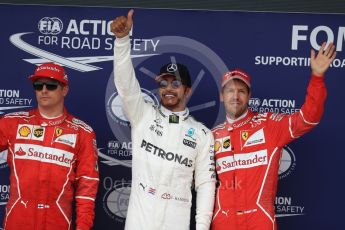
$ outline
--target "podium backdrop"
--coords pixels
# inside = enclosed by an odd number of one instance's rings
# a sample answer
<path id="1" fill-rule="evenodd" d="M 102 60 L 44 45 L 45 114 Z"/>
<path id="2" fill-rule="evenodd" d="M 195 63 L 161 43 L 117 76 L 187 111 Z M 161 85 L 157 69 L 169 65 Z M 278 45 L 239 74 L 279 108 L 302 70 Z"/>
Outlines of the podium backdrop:
<path id="1" fill-rule="evenodd" d="M 249 106 L 255 111 L 273 111 L 291 114 L 299 109 L 303 102 L 310 75 L 309 57 L 311 48 L 318 49 L 324 40 L 335 43 L 338 54 L 326 76 L 328 95 L 324 116 L 321 123 L 311 132 L 284 148 L 279 175 L 279 183 L 276 205 L 279 229 L 341 229 L 343 225 L 345 190 L 343 185 L 345 156 L 343 146 L 345 136 L 342 132 L 345 128 L 344 116 L 345 54 L 345 15 L 332 14 L 272 13 L 216 11 L 135 9 L 132 36 L 132 56 L 138 78 L 146 98 L 158 104 L 157 86 L 152 78 L 163 64 L 173 59 L 188 66 L 193 77 L 193 94 L 188 104 L 192 115 L 210 128 L 224 120 L 224 109 L 219 100 L 219 79 L 227 69 L 241 68 L 252 76 L 253 96 Z M 123 229 L 130 191 L 131 173 L 131 153 L 130 126 L 123 113 L 113 80 L 112 52 L 114 37 L 108 26 L 114 17 L 128 13 L 128 9 L 92 7 L 23 6 L 1 4 L 0 9 L 0 61 L 0 114 L 33 108 L 36 104 L 33 90 L 27 78 L 34 70 L 37 63 L 56 62 L 64 65 L 70 78 L 70 92 L 65 103 L 68 110 L 90 124 L 96 130 L 99 152 L 100 185 L 97 200 L 94 229 Z M 9 171 L 5 152 L 0 153 L 0 220 L 4 217 L 5 205 L 9 198 Z"/>

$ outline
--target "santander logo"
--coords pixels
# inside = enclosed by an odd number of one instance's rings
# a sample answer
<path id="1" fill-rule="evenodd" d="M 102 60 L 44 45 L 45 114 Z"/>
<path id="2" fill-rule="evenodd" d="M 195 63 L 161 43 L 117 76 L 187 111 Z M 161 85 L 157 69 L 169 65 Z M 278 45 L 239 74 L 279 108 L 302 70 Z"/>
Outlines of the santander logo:
<path id="1" fill-rule="evenodd" d="M 23 159 L 42 162 L 54 164 L 66 167 L 70 167 L 72 163 L 74 155 L 72 152 L 69 152 L 62 149 L 47 147 L 31 144 L 27 144 L 21 143 L 23 144 L 16 144 L 14 150 L 16 159 Z"/>
<path id="2" fill-rule="evenodd" d="M 216 169 L 218 173 L 218 174 L 223 173 L 225 172 L 239 169 L 250 168 L 268 164 L 267 150 L 266 149 L 264 150 L 260 150 L 255 152 L 243 153 L 234 154 L 231 156 L 227 156 L 217 159 L 217 165 Z"/>
<path id="3" fill-rule="evenodd" d="M 20 147 L 18 151 L 15 152 L 15 155 L 22 156 L 23 156 L 27 153 L 24 151 L 22 151 L 24 150 Z"/>
<path id="4" fill-rule="evenodd" d="M 221 169 L 221 165 L 220 167 L 217 163 L 216 170 L 216 171 L 220 171 Z"/>

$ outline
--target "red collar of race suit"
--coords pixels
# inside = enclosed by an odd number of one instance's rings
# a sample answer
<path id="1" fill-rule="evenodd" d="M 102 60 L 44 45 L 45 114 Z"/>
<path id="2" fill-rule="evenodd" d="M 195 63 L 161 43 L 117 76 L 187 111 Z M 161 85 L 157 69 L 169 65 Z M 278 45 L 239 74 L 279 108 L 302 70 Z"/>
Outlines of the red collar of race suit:
<path id="1" fill-rule="evenodd" d="M 68 115 L 68 113 L 66 109 L 64 107 L 64 111 L 63 114 L 55 118 L 46 118 L 42 116 L 38 110 L 37 108 L 34 113 L 35 113 L 37 119 L 39 124 L 43 127 L 48 126 L 55 126 L 60 124 L 64 122 Z"/>

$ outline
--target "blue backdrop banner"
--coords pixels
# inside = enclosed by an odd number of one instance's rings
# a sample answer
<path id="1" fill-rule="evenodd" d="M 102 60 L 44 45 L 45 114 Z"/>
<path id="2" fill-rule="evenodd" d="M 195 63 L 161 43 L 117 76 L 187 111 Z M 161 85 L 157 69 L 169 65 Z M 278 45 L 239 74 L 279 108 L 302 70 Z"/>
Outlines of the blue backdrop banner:
<path id="1" fill-rule="evenodd" d="M 345 129 L 342 89 L 345 84 L 344 72 L 345 66 L 345 15 L 336 14 L 273 13 L 184 10 L 135 9 L 134 25 L 131 35 L 133 63 L 145 97 L 155 103 L 159 102 L 157 87 L 152 77 L 159 72 L 159 67 L 170 60 L 176 60 L 189 66 L 193 80 L 193 93 L 188 105 L 193 116 L 211 128 L 224 120 L 224 108 L 219 101 L 219 79 L 227 69 L 240 68 L 251 74 L 253 90 L 249 108 L 255 111 L 272 111 L 290 114 L 298 111 L 304 100 L 307 86 L 310 76 L 310 49 L 318 49 L 323 41 L 334 42 L 338 53 L 326 77 L 328 97 L 322 122 L 311 132 L 284 148 L 280 167 L 278 192 L 275 203 L 279 229 L 340 229 L 343 224 L 343 209 L 345 191 L 342 181 L 345 177 L 343 166 L 345 155 L 341 151 L 344 136 L 341 130 Z M 127 14 L 128 9 L 93 7 L 75 7 L 1 4 L 0 9 L 0 22 L 2 30 L 0 37 L 1 62 L 0 114 L 32 108 L 36 106 L 34 93 L 30 81 L 26 79 L 34 70 L 36 65 L 47 62 L 57 62 L 65 67 L 70 79 L 70 92 L 66 101 L 66 106 L 70 112 L 90 124 L 96 132 L 99 151 L 100 184 L 97 199 L 94 229 L 123 229 L 126 215 L 131 183 L 131 150 L 130 125 L 121 108 L 121 104 L 113 80 L 113 50 L 114 36 L 108 27 L 114 17 Z M 6 160 L 7 151 L 0 152 L 0 220 L 4 217 L 5 206 L 9 198 L 9 170 Z"/>

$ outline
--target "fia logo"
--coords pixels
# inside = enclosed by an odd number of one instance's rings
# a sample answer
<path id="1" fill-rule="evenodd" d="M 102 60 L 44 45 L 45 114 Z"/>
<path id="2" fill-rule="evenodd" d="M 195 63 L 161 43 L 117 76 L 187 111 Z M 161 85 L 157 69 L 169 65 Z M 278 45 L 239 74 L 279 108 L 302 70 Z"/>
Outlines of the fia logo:
<path id="1" fill-rule="evenodd" d="M 63 25 L 62 21 L 58 18 L 54 17 L 50 18 L 51 17 L 43 17 L 38 23 L 38 28 L 41 33 L 47 35 L 52 34 L 50 35 L 55 35 L 59 34 L 62 30 L 63 29 Z"/>
<path id="2" fill-rule="evenodd" d="M 261 100 L 258 98 L 250 98 L 249 103 L 249 107 L 254 108 L 256 108 L 260 106 L 261 104 Z"/>

